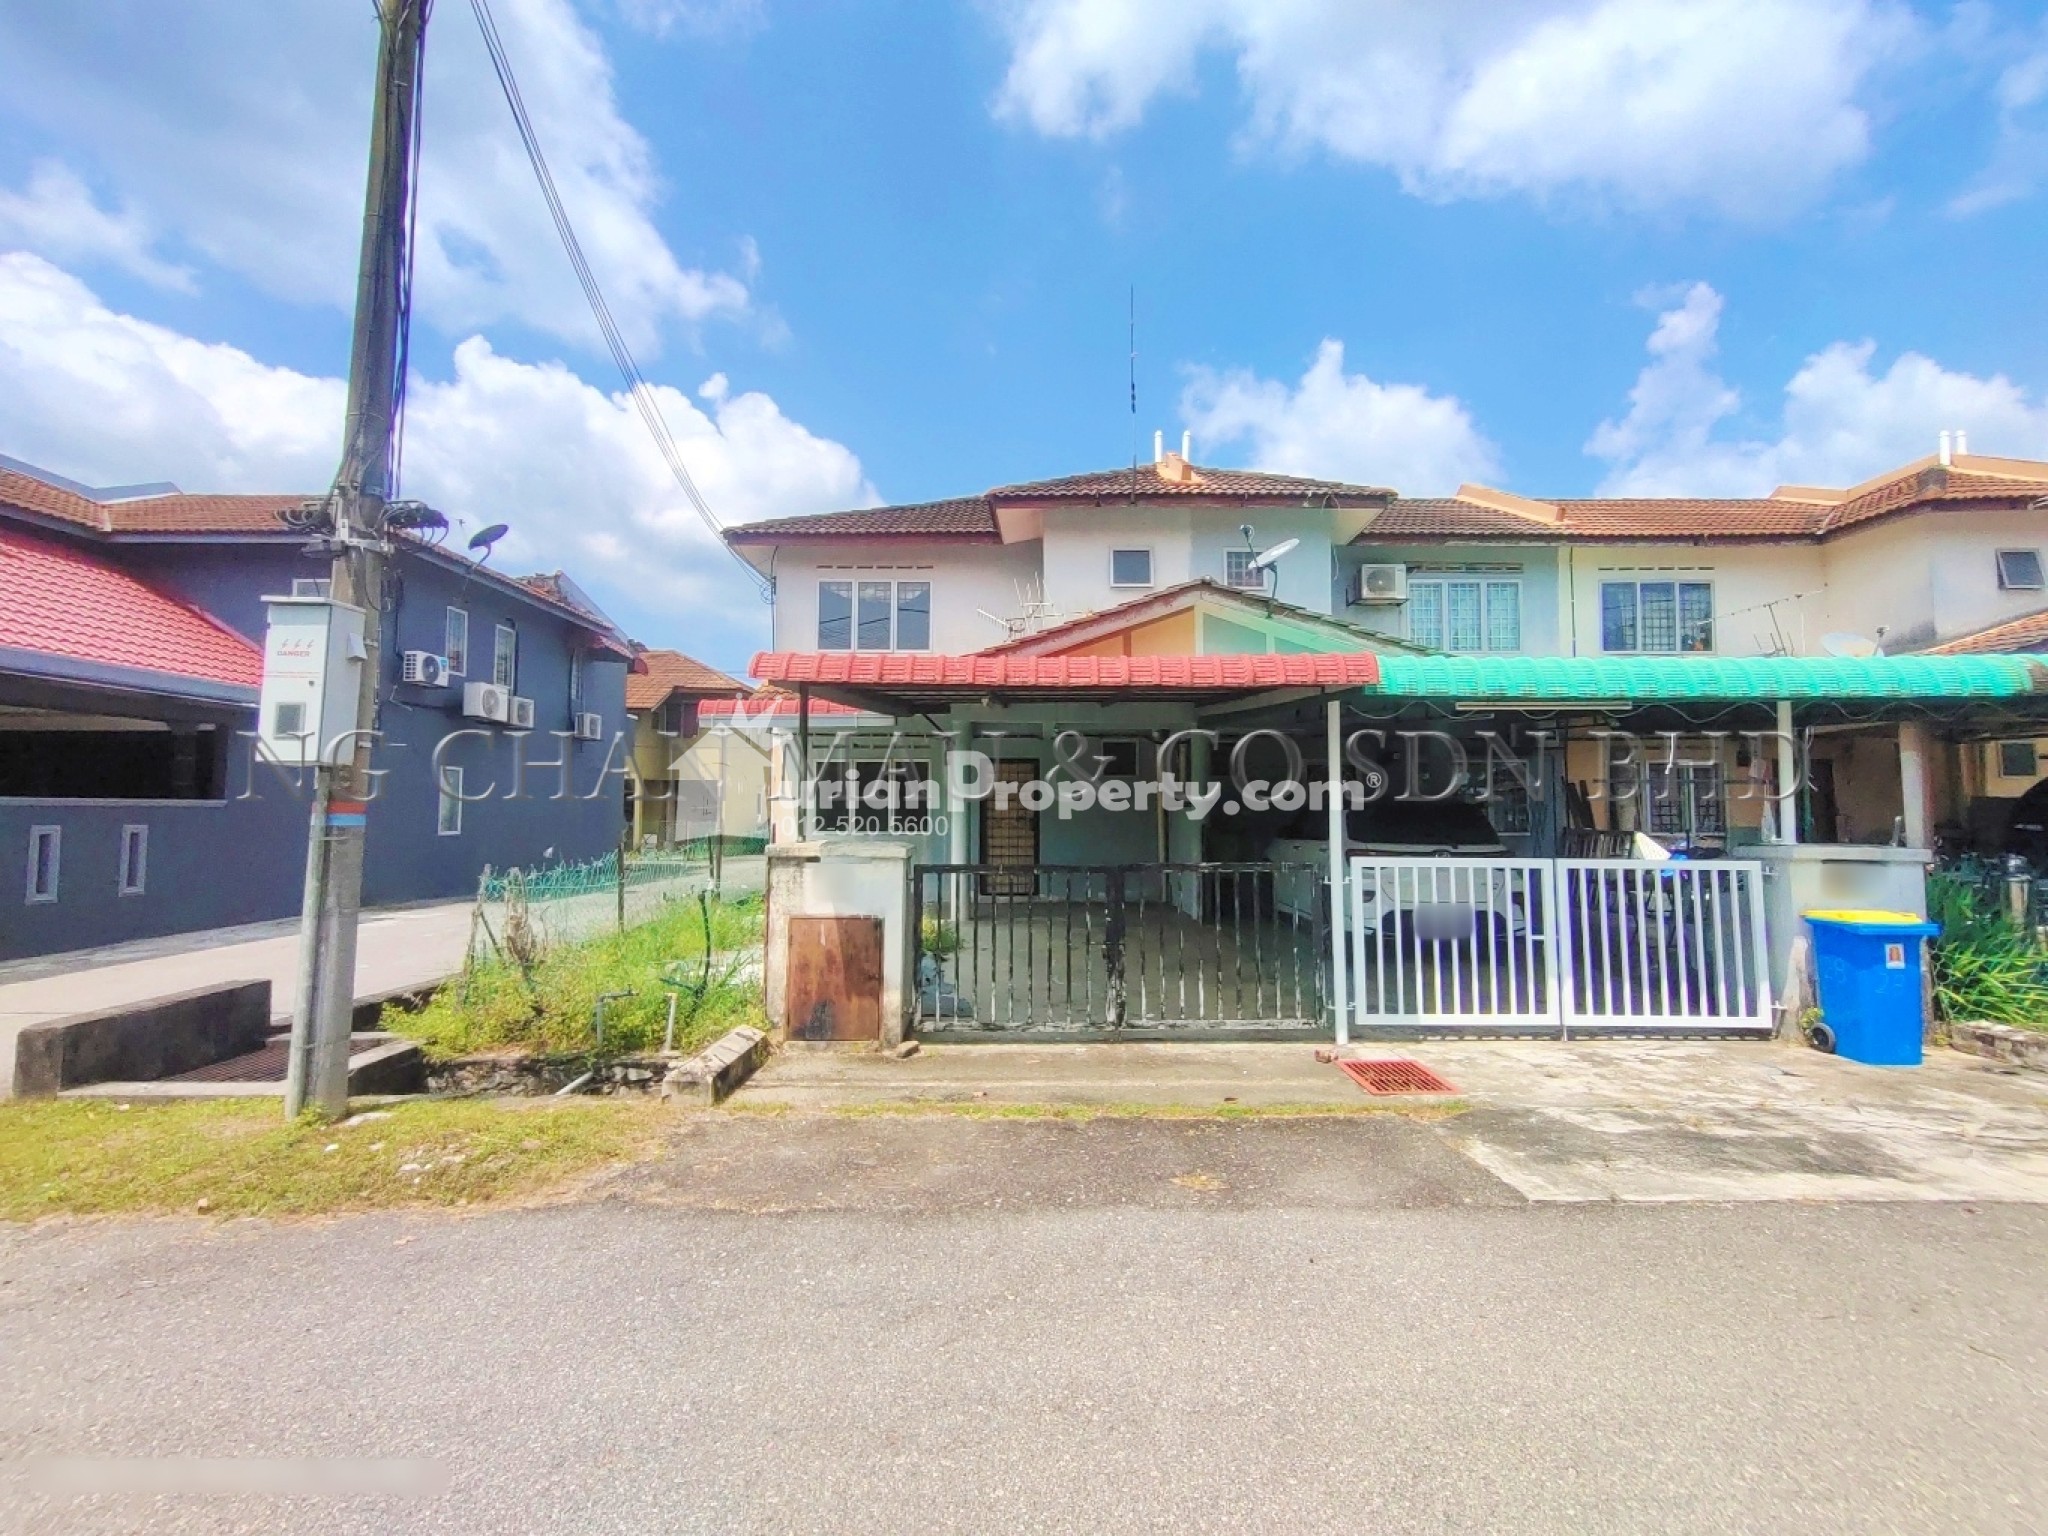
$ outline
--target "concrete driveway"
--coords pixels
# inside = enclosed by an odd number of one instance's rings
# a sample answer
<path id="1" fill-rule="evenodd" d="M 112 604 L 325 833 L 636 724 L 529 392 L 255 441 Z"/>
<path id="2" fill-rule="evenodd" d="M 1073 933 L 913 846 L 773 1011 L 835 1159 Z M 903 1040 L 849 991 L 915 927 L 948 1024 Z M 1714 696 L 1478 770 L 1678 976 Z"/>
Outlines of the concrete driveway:
<path id="1" fill-rule="evenodd" d="M 1354 1048 L 1350 1054 L 1407 1057 L 1432 1067 L 1458 1090 L 1459 1112 L 1434 1123 L 1434 1133 L 1528 1199 L 1541 1201 L 1942 1200 L 2048 1202 L 2048 1078 L 1943 1049 L 1917 1069 L 1874 1068 L 1771 1041 L 1452 1041 Z M 1128 1044 L 1059 1046 L 985 1045 L 930 1046 L 908 1061 L 842 1053 L 790 1052 L 777 1057 L 735 1100 L 739 1105 L 809 1109 L 930 1103 L 1361 1108 L 1373 1102 L 1307 1044 Z"/>

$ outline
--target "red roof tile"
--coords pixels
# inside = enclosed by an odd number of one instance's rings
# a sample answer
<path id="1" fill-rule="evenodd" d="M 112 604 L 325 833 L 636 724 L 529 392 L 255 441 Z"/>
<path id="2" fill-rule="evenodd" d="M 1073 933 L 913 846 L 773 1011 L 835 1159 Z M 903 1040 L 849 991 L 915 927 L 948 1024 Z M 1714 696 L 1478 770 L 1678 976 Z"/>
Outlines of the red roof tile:
<path id="1" fill-rule="evenodd" d="M 2036 654 L 2048 652 L 2048 609 L 2043 609 L 1927 648 L 1918 654 L 1938 655 L 2015 654 Z"/>
<path id="2" fill-rule="evenodd" d="M 0 527 L 0 647 L 109 666 L 253 689 L 261 685 L 262 659 L 259 648 L 192 606 L 153 587 L 128 572 L 68 542 Z"/>
<path id="3" fill-rule="evenodd" d="M 1395 499 L 1351 542 L 1378 545 L 1402 539 L 1459 538 L 1525 541 L 1820 539 L 1875 519 L 1912 510 L 1934 510 L 1962 504 L 2001 501 L 2024 505 L 2048 493 L 2048 465 L 2039 478 L 1928 467 L 1901 472 L 1850 498 L 1828 502 L 1777 496 L 1758 498 L 1573 498 L 1550 502 L 1560 515 L 1552 522 L 1456 497 Z"/>
<path id="4" fill-rule="evenodd" d="M 774 542 L 789 538 L 857 538 L 913 534 L 934 537 L 992 540 L 997 537 L 997 525 L 988 497 L 969 497 L 917 504 L 843 511 L 778 519 L 733 527 L 724 532 L 729 543 Z"/>
<path id="5" fill-rule="evenodd" d="M 1257 471 L 1189 466 L 1190 479 L 1166 479 L 1156 464 L 1148 464 L 1003 486 L 988 493 L 994 501 L 1031 501 L 1043 499 L 1195 498 L 1256 502 L 1265 501 L 1298 502 L 1307 499 L 1341 505 L 1381 500 L 1395 494 L 1388 489 Z"/>
<path id="6" fill-rule="evenodd" d="M 921 693 L 991 691 L 1001 692 L 1238 693 L 1272 688 L 1369 685 L 1380 680 L 1378 658 L 1370 652 L 1220 656 L 1164 656 L 1124 657 L 811 652 L 757 654 L 749 668 L 752 675 L 765 681 Z"/>
<path id="7" fill-rule="evenodd" d="M 151 533 L 155 532 L 288 534 L 277 518 L 278 512 L 312 498 L 304 494 L 226 495 L 176 493 L 101 503 L 20 472 L 0 467 L 0 503 L 105 533 Z"/>
<path id="8" fill-rule="evenodd" d="M 643 674 L 630 674 L 626 681 L 626 706 L 629 711 L 640 712 L 659 707 L 674 691 L 704 695 L 721 694 L 744 694 L 751 691 L 748 686 L 684 654 L 671 650 L 647 650 L 640 655 L 648 670 Z"/>

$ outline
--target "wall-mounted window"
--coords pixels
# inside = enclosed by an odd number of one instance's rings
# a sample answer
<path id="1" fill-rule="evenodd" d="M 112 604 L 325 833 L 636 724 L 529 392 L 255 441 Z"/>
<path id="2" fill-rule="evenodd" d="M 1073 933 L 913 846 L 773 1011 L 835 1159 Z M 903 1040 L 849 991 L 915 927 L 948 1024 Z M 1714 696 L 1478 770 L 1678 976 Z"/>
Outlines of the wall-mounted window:
<path id="1" fill-rule="evenodd" d="M 118 893 L 122 896 L 140 895 L 145 893 L 147 870 L 147 850 L 149 827 L 145 824 L 127 824 L 122 827 L 120 836 L 118 874 Z"/>
<path id="2" fill-rule="evenodd" d="M 1711 582 L 1662 580 L 1601 581 L 1602 650 L 1609 652 L 1702 653 L 1714 650 L 1713 590 Z"/>
<path id="3" fill-rule="evenodd" d="M 444 765 L 441 770 L 437 824 L 437 831 L 440 836 L 458 836 L 462 830 L 464 771 L 460 766 Z"/>
<path id="4" fill-rule="evenodd" d="M 888 762 L 864 761 L 851 764 L 853 783 L 850 800 L 844 764 L 836 767 L 818 782 L 815 829 L 824 832 L 883 832 L 920 835 L 929 832 L 936 791 L 928 763 L 896 760 Z"/>
<path id="5" fill-rule="evenodd" d="M 1998 746 L 2000 776 L 2012 779 L 2034 779 L 2039 775 L 2038 755 L 2035 742 L 2029 740 L 2000 742 Z"/>
<path id="6" fill-rule="evenodd" d="M 26 899 L 29 904 L 52 903 L 58 899 L 61 853 L 61 827 L 51 825 L 31 826 L 28 845 Z"/>
<path id="7" fill-rule="evenodd" d="M 1253 565 L 1254 553 L 1249 550 L 1226 550 L 1224 560 L 1224 584 L 1231 588 L 1261 591 L 1266 587 L 1264 572 Z"/>
<path id="8" fill-rule="evenodd" d="M 1110 556 L 1110 583 L 1112 587 L 1150 587 L 1153 583 L 1153 568 L 1152 551 L 1148 548 L 1112 549 Z"/>
<path id="9" fill-rule="evenodd" d="M 497 624 L 494 631 L 492 683 L 511 691 L 516 691 L 517 673 L 517 632 L 514 626 L 507 624 Z"/>
<path id="10" fill-rule="evenodd" d="M 461 608 L 450 606 L 446 611 L 444 634 L 444 651 L 448 664 L 450 675 L 460 677 L 466 674 L 468 639 L 468 613 Z"/>
<path id="11" fill-rule="evenodd" d="M 1411 578 L 1407 608 L 1410 639 L 1420 645 L 1446 652 L 1518 652 L 1522 647 L 1521 585 L 1518 580 L 1475 577 Z"/>
<path id="12" fill-rule="evenodd" d="M 929 581 L 869 580 L 828 580 L 819 582 L 817 644 L 819 650 L 922 651 L 930 648 L 932 595 Z"/>
<path id="13" fill-rule="evenodd" d="M 2004 549 L 1996 552 L 1999 587 L 2004 590 L 2029 591 L 2043 590 L 2044 576 L 2042 556 L 2038 549 Z"/>
<path id="14" fill-rule="evenodd" d="M 1619 815 L 1633 821 L 1633 827 L 1659 837 L 1682 839 L 1726 836 L 1726 778 L 1721 763 L 1704 761 L 1630 760 L 1629 749 L 1617 742 L 1609 770 L 1608 789 Z"/>

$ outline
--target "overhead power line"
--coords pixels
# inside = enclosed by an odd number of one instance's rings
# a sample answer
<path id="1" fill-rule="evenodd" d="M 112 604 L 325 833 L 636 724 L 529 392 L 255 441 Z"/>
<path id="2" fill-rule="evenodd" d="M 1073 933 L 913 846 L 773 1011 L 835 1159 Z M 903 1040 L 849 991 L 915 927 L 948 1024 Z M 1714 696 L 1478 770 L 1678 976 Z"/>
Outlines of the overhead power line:
<path id="1" fill-rule="evenodd" d="M 642 420 L 691 507 L 715 538 L 723 532 L 723 525 L 699 489 L 666 422 L 652 388 L 639 367 L 614 318 L 562 200 L 522 95 L 488 0 L 470 1 L 498 80 L 557 233 L 588 304 Z M 750 565 L 745 567 L 758 583 L 762 580 Z"/>

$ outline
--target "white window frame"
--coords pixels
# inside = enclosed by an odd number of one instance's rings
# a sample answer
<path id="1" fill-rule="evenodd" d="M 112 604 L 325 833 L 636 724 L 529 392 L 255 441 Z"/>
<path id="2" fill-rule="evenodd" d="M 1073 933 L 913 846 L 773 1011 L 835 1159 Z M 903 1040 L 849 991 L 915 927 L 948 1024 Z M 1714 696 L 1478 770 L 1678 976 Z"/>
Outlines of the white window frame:
<path id="1" fill-rule="evenodd" d="M 30 826 L 24 902 L 31 905 L 55 903 L 59 898 L 61 879 L 61 850 L 62 826 L 52 824 Z M 50 880 L 47 890 L 38 889 L 39 847 L 46 838 L 50 844 Z"/>
<path id="2" fill-rule="evenodd" d="M 125 824 L 121 827 L 118 858 L 117 887 L 118 895 L 125 897 L 146 894 L 149 828 L 148 824 Z"/>
<path id="3" fill-rule="evenodd" d="M 2031 548 L 2001 548 L 1996 551 L 1996 563 L 1999 589 L 2009 591 L 2040 591 L 2048 587 L 2048 579 L 2042 579 L 2043 567 L 2043 558 L 2040 550 Z M 2022 556 L 2031 557 L 2035 564 L 2037 579 L 2031 582 L 2014 582 L 2008 579 L 2006 564 L 2008 556 Z"/>
<path id="4" fill-rule="evenodd" d="M 2035 779 L 2040 777 L 2040 757 L 2037 741 L 2029 739 L 2002 740 L 1996 744 L 1998 768 L 1998 777 L 2006 779 Z M 2012 749 L 2024 749 L 2028 755 L 2029 766 L 2022 772 L 2016 773 L 2011 770 L 2005 754 Z"/>
<path id="5" fill-rule="evenodd" d="M 818 602 L 814 612 L 813 630 L 819 651 L 845 652 L 924 654 L 931 652 L 932 627 L 935 620 L 936 583 L 926 574 L 905 577 L 852 570 L 843 575 L 822 575 L 818 577 Z M 860 587 L 865 586 L 888 586 L 889 642 L 886 647 L 862 646 L 860 642 Z M 902 612 L 902 589 L 910 584 L 926 588 L 926 644 L 907 649 L 899 644 Z M 847 587 L 847 641 L 843 647 L 825 645 L 821 631 L 824 589 L 829 586 Z"/>
<path id="6" fill-rule="evenodd" d="M 448 663 L 449 675 L 456 677 L 466 676 L 466 665 L 469 647 L 469 616 L 467 610 L 454 605 L 448 605 L 444 622 L 444 655 Z"/>
<path id="7" fill-rule="evenodd" d="M 1522 654 L 1526 651 L 1524 578 L 1519 573 L 1436 571 L 1419 576 L 1411 574 L 1408 581 L 1409 602 L 1404 611 L 1408 617 L 1409 639 L 1422 643 L 1412 633 L 1415 593 L 1422 587 L 1446 588 L 1454 584 L 1476 584 L 1480 591 L 1480 630 L 1482 643 L 1477 649 L 1460 649 L 1449 645 L 1450 628 L 1447 592 L 1438 596 L 1443 632 L 1436 648 L 1445 654 L 1500 655 Z M 1491 645 L 1490 604 L 1488 588 L 1494 586 L 1513 586 L 1518 645 L 1512 648 L 1496 649 Z"/>
<path id="8" fill-rule="evenodd" d="M 1596 582 L 1595 621 L 1602 654 L 1625 655 L 1717 655 L 1720 635 L 1720 617 L 1717 583 L 1710 575 L 1621 571 L 1599 573 Z M 1670 649 L 1646 649 L 1641 643 L 1643 636 L 1641 586 L 1669 584 L 1674 587 L 1674 647 Z M 1629 648 L 1610 649 L 1606 644 L 1604 591 L 1610 585 L 1636 587 L 1636 646 Z M 1682 643 L 1684 636 L 1684 620 L 1679 608 L 1679 589 L 1687 586 L 1705 586 L 1709 593 L 1708 622 L 1711 642 L 1704 650 L 1689 650 Z"/>
<path id="9" fill-rule="evenodd" d="M 501 622 L 494 626 L 491 681 L 511 693 L 517 693 L 518 649 L 518 632 L 515 625 Z"/>
<path id="10" fill-rule="evenodd" d="M 461 836 L 463 817 L 464 770 L 461 766 L 444 764 L 440 771 L 441 775 L 438 787 L 437 818 L 437 835 L 445 837 Z"/>
<path id="11" fill-rule="evenodd" d="M 1111 548 L 1108 553 L 1108 569 L 1109 585 L 1112 589 L 1125 590 L 1141 590 L 1153 588 L 1156 584 L 1156 562 L 1153 548 L 1149 546 L 1121 546 Z M 1142 554 L 1145 558 L 1145 579 L 1141 581 L 1127 581 L 1121 582 L 1116 579 L 1116 567 L 1118 555 Z"/>

